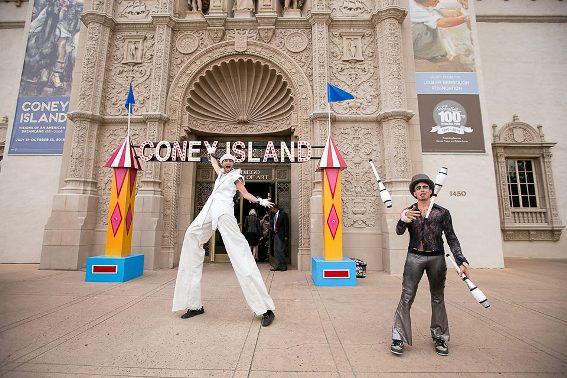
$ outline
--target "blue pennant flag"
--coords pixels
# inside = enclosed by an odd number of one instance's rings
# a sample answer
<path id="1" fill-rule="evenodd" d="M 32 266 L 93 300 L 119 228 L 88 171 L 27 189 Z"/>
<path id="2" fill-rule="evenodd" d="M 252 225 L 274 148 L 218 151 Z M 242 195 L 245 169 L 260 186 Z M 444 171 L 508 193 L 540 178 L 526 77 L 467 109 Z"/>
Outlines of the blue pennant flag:
<path id="1" fill-rule="evenodd" d="M 132 114 L 133 112 L 133 105 L 135 104 L 135 100 L 133 92 L 132 83 L 130 83 L 128 94 L 124 104 L 129 113 Z"/>
<path id="2" fill-rule="evenodd" d="M 335 102 L 354 99 L 354 96 L 351 94 L 329 83 L 327 83 L 327 92 L 328 102 Z"/>

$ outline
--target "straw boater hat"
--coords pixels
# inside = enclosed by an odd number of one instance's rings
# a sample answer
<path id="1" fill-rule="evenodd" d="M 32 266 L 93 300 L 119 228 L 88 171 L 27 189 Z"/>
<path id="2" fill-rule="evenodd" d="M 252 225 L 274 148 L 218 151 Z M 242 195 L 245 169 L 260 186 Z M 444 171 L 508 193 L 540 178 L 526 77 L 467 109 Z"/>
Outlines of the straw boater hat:
<path id="1" fill-rule="evenodd" d="M 234 161 L 236 160 L 234 156 L 231 154 L 227 153 L 223 155 L 220 159 L 220 163 L 222 164 L 224 160 L 230 160 Z"/>
<path id="2" fill-rule="evenodd" d="M 415 194 L 414 196 L 415 187 L 418 183 L 422 182 L 427 183 L 431 191 L 432 190 L 434 189 L 434 184 L 433 182 L 427 175 L 423 174 L 417 174 L 413 176 L 409 186 L 409 190 L 412 195 L 416 198 Z"/>

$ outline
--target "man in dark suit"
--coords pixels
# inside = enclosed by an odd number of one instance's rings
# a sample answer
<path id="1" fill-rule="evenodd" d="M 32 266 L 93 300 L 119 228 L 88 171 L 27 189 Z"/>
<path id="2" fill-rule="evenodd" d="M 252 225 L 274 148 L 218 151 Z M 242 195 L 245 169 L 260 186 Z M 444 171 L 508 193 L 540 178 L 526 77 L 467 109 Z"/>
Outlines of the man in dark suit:
<path id="1" fill-rule="evenodd" d="M 286 254 L 286 250 L 288 242 L 289 226 L 289 221 L 288 216 L 276 203 L 271 209 L 273 216 L 271 224 L 271 230 L 274 234 L 274 247 L 275 267 L 270 270 L 274 271 L 287 271 Z"/>

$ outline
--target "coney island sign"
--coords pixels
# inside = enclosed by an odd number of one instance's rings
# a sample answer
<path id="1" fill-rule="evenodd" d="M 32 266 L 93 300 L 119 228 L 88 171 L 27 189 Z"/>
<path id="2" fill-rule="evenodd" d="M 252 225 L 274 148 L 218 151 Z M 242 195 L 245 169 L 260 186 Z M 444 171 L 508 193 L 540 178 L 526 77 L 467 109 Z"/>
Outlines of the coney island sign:
<path id="1" fill-rule="evenodd" d="M 312 152 L 313 148 L 320 148 L 312 146 L 308 141 L 248 141 L 222 142 L 214 141 L 211 143 L 208 141 L 161 141 L 157 142 L 149 141 L 144 141 L 138 147 L 137 151 L 141 160 L 146 161 L 171 162 L 200 162 L 205 155 L 208 148 L 212 147 L 216 148 L 218 153 L 222 151 L 232 153 L 235 157 L 235 163 L 240 163 L 244 162 L 251 163 L 301 163 L 309 161 L 312 157 Z"/>

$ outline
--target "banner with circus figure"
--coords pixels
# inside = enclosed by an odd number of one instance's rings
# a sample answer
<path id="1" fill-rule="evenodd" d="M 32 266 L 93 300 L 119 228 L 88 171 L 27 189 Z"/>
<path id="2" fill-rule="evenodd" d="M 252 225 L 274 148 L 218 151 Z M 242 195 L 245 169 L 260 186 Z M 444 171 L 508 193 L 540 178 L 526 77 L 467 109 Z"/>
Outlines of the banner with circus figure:
<path id="1" fill-rule="evenodd" d="M 36 0 L 34 4 L 20 84 L 19 94 L 9 150 L 9 154 L 42 155 L 62 155 L 70 96 L 73 70 L 80 26 L 80 15 L 83 9 L 83 0 Z"/>

